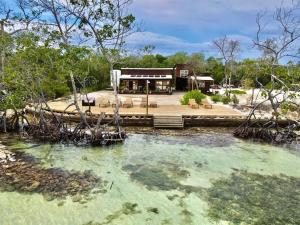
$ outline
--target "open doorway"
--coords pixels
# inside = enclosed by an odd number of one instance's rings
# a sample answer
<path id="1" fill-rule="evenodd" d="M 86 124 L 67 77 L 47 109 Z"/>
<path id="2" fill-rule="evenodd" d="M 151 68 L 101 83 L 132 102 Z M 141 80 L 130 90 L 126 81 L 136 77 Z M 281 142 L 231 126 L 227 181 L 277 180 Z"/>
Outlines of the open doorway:
<path id="1" fill-rule="evenodd" d="M 188 79 L 186 78 L 176 78 L 176 90 L 181 91 L 186 91 L 188 88 Z"/>

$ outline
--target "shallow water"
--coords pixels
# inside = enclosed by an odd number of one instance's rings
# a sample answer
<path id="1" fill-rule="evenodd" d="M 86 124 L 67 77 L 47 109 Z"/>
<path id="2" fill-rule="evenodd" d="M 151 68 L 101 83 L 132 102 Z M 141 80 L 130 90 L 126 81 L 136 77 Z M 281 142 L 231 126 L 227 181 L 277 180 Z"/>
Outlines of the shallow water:
<path id="1" fill-rule="evenodd" d="M 215 222 L 207 214 L 209 205 L 205 196 L 205 190 L 211 187 L 214 181 L 229 177 L 233 172 L 241 170 L 256 174 L 280 176 L 280 174 L 300 178 L 300 158 L 298 154 L 286 148 L 242 141 L 234 138 L 228 134 L 216 134 L 204 134 L 198 137 L 180 137 L 131 134 L 123 145 L 99 148 L 85 148 L 72 146 L 43 144 L 42 145 L 13 141 L 8 145 L 8 149 L 15 151 L 22 151 L 37 158 L 44 168 L 57 167 L 69 170 L 81 171 L 90 170 L 97 176 L 106 181 L 106 193 L 93 193 L 86 202 L 76 202 L 70 197 L 48 201 L 40 194 L 25 194 L 14 192 L 0 192 L 0 225 L 6 225 L 49 225 L 68 225 L 99 224 L 138 225 L 147 224 L 151 225 L 168 224 L 180 225 L 191 224 L 199 225 L 214 224 L 230 224 L 225 221 Z"/>

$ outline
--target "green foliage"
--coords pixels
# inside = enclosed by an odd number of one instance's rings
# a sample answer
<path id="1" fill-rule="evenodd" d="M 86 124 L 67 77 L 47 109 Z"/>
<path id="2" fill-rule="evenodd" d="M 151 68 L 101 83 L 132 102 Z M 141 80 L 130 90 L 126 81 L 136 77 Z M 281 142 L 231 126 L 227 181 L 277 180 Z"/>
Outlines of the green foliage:
<path id="1" fill-rule="evenodd" d="M 300 224 L 300 187 L 300 179 L 295 177 L 291 177 L 283 175 L 277 176 L 272 176 L 249 173 L 245 171 L 234 172 L 228 179 L 221 179 L 214 182 L 207 192 L 208 212 L 208 216 L 217 222 L 221 221 L 227 221 L 231 224 L 265 225 L 279 225 L 286 224 L 293 225 Z"/>
<path id="2" fill-rule="evenodd" d="M 250 79 L 251 78 L 246 78 L 242 80 L 241 84 L 244 89 L 248 89 L 255 88 L 255 84 L 254 80 Z"/>
<path id="3" fill-rule="evenodd" d="M 211 100 L 215 103 L 223 101 L 222 100 L 222 96 L 218 94 L 211 96 Z"/>
<path id="4" fill-rule="evenodd" d="M 181 100 L 181 104 L 184 105 L 188 105 L 189 101 L 189 99 L 196 99 L 194 100 L 198 103 L 196 104 L 200 104 L 203 99 L 205 99 L 206 96 L 202 93 L 200 92 L 202 91 L 194 90 L 192 91 L 190 91 L 185 94 Z"/>
<path id="5" fill-rule="evenodd" d="M 230 93 L 228 94 L 242 95 L 247 94 L 246 91 L 242 90 L 228 90 L 230 91 L 226 91 L 225 94 Z"/>
<path id="6" fill-rule="evenodd" d="M 3 88 L 6 92 L 6 94 L 1 101 L 0 110 L 19 108 L 23 108 L 27 101 L 36 98 L 43 97 L 50 99 L 61 97 L 69 94 L 71 87 L 69 75 L 71 70 L 75 74 L 78 87 L 87 88 L 91 91 L 102 89 L 107 87 L 110 79 L 109 72 L 109 67 L 107 62 L 101 55 L 97 55 L 88 49 L 84 48 L 62 45 L 58 48 L 53 48 L 51 40 L 43 45 L 41 43 L 41 38 L 31 33 L 24 33 L 13 38 L 13 42 L 16 48 L 13 53 L 6 57 L 4 68 L 4 80 L 0 80 Z"/>
<path id="7" fill-rule="evenodd" d="M 222 101 L 223 104 L 229 104 L 231 102 L 231 98 L 228 96 L 223 96 L 221 101 Z"/>

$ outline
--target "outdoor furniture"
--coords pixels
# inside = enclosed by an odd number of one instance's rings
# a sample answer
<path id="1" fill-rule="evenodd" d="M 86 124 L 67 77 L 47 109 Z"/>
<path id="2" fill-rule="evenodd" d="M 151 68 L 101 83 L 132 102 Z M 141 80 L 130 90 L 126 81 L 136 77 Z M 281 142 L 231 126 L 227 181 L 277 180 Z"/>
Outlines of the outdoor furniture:
<path id="1" fill-rule="evenodd" d="M 146 97 L 142 97 L 142 101 L 141 102 L 140 107 L 145 108 L 147 107 L 147 98 Z"/>
<path id="2" fill-rule="evenodd" d="M 149 107 L 152 108 L 157 108 L 158 106 L 157 102 L 153 101 L 151 103 L 150 101 Z"/>
<path id="3" fill-rule="evenodd" d="M 112 101 L 111 105 L 113 108 L 117 106 L 116 105 L 115 97 L 113 101 Z M 120 99 L 118 99 L 119 107 L 123 106 L 122 105 L 122 103 Z"/>
<path id="4" fill-rule="evenodd" d="M 133 106 L 133 102 L 131 98 L 129 97 L 127 98 L 126 99 L 123 103 L 122 106 L 124 108 L 132 108 Z"/>
<path id="5" fill-rule="evenodd" d="M 96 102 L 95 98 L 91 97 L 89 98 L 84 98 L 82 101 L 82 106 L 95 106 Z"/>
<path id="6" fill-rule="evenodd" d="M 110 102 L 108 98 L 109 97 L 101 97 L 99 101 L 99 107 L 101 108 L 105 108 L 110 106 Z"/>
<path id="7" fill-rule="evenodd" d="M 212 109 L 212 104 L 211 104 L 206 100 L 208 99 L 206 99 L 202 101 L 203 107 L 206 109 Z"/>
<path id="8" fill-rule="evenodd" d="M 189 103 L 188 104 L 190 108 L 195 109 L 199 109 L 199 105 L 196 103 L 195 99 L 189 99 Z"/>

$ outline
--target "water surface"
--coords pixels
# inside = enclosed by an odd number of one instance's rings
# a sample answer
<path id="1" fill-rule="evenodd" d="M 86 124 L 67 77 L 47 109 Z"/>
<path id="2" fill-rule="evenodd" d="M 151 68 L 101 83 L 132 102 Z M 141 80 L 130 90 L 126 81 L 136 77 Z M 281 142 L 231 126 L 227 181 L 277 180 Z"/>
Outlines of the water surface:
<path id="1" fill-rule="evenodd" d="M 221 216 L 218 221 L 208 215 L 210 206 L 208 202 L 207 191 L 216 181 L 229 178 L 231 174 L 240 171 L 245 171 L 250 174 L 294 177 L 296 179 L 300 179 L 300 157 L 295 151 L 282 147 L 275 147 L 271 145 L 247 142 L 236 139 L 228 134 L 214 133 L 216 134 L 205 134 L 194 137 L 185 137 L 159 136 L 143 134 L 131 134 L 124 144 L 110 147 L 89 148 L 61 145 L 26 143 L 19 141 L 12 141 L 7 148 L 13 151 L 22 151 L 35 157 L 44 168 L 51 168 L 56 167 L 72 171 L 84 171 L 89 170 L 104 181 L 105 192 L 94 191 L 85 201 L 78 201 L 68 195 L 65 199 L 56 199 L 49 201 L 40 193 L 28 194 L 4 191 L 0 192 L 0 225 L 36 225 L 40 224 L 79 225 L 87 224 L 94 225 L 98 224 L 135 225 L 147 224 L 151 225 L 170 224 L 178 225 L 193 224 L 197 225 L 222 224 L 231 224 L 233 221 L 227 221 Z"/>

